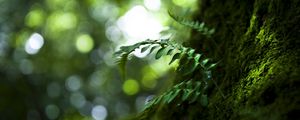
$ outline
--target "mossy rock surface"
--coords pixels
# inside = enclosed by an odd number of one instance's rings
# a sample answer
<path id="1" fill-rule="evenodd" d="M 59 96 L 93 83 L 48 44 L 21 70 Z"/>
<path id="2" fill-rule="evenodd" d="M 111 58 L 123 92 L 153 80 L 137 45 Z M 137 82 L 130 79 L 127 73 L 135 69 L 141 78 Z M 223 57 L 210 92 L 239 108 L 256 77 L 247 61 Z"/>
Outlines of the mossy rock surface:
<path id="1" fill-rule="evenodd" d="M 138 116 L 138 119 L 170 119 L 197 120 L 201 119 L 216 120 L 228 119 L 241 120 L 283 120 L 299 118 L 300 110 L 300 13 L 300 0 L 199 0 L 200 9 L 195 14 L 195 19 L 206 23 L 210 26 L 215 28 L 216 32 L 212 37 L 208 38 L 195 31 L 191 34 L 193 36 L 189 42 L 190 46 L 196 49 L 204 51 L 210 57 L 221 61 L 217 69 L 213 72 L 214 78 L 225 97 L 221 96 L 216 87 L 212 85 L 208 93 L 209 97 L 209 103 L 208 107 L 202 107 L 199 103 L 187 104 L 178 107 L 174 104 L 164 105 L 146 110 Z"/>

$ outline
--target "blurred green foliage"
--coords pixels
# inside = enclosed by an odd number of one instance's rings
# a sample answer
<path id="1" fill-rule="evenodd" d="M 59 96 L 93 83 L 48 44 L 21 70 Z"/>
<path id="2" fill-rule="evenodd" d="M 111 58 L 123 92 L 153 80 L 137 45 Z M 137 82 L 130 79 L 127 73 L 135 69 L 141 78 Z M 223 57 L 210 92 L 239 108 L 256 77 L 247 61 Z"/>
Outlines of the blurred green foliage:
<path id="1" fill-rule="evenodd" d="M 166 88 L 170 83 L 165 80 L 172 79 L 172 75 L 165 63 L 165 58 L 159 61 L 154 61 L 151 59 L 136 60 L 133 56 L 133 60 L 128 63 L 128 73 L 127 80 L 123 81 L 116 66 L 113 54 L 120 45 L 129 44 L 131 40 L 145 40 L 138 38 L 148 37 L 152 35 L 144 36 L 135 38 L 123 27 L 129 24 L 125 18 L 134 8 L 146 11 L 148 18 L 153 18 L 153 24 L 159 26 L 153 30 L 162 30 L 169 29 L 170 19 L 167 14 L 167 9 L 173 7 L 181 7 L 186 8 L 191 6 L 193 1 L 182 3 L 178 0 L 167 1 L 157 0 L 121 0 L 12 0 L 0 0 L 0 115 L 0 119 L 26 119 L 30 120 L 49 119 L 63 119 L 67 120 L 88 119 L 118 119 L 128 115 L 133 114 L 142 110 L 147 99 L 151 99 L 153 95 Z M 129 26 L 135 28 L 140 28 L 146 30 L 134 30 L 143 35 L 142 31 L 151 32 L 148 28 Z M 139 19 L 146 15 L 142 14 L 132 19 Z M 145 21 L 140 21 L 142 25 L 146 25 Z M 143 57 L 143 55 L 136 53 L 138 57 Z"/>

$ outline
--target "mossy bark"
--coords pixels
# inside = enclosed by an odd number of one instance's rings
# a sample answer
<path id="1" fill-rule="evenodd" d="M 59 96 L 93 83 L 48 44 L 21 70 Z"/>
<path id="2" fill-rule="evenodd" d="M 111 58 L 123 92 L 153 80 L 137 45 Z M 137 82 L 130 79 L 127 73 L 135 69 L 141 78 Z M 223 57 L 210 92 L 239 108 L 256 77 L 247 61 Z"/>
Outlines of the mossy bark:
<path id="1" fill-rule="evenodd" d="M 193 32 L 192 37 L 189 43 L 195 49 L 203 51 L 211 58 L 221 61 L 218 67 L 213 73 L 214 79 L 225 97 L 224 98 L 213 84 L 208 94 L 209 96 L 209 105 L 203 108 L 199 103 L 190 104 L 186 104 L 179 107 L 175 105 L 165 105 L 162 107 L 154 107 L 143 112 L 138 119 L 196 119 L 194 120 L 203 119 L 216 120 L 221 119 L 252 120 L 280 120 L 296 118 L 300 112 L 300 37 L 300 0 L 199 0 L 200 9 L 195 16 L 196 20 L 203 21 L 217 30 L 213 37 L 208 38 L 197 32 Z"/>

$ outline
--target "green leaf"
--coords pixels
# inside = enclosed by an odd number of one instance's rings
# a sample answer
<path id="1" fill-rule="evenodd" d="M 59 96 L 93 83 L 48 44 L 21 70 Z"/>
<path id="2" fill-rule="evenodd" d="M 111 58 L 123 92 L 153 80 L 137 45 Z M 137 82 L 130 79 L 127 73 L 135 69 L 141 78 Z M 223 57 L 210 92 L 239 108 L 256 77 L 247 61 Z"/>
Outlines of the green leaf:
<path id="1" fill-rule="evenodd" d="M 194 58 L 195 61 L 199 62 L 200 58 L 201 58 L 202 54 L 196 54 L 196 56 Z"/>
<path id="2" fill-rule="evenodd" d="M 195 90 L 200 90 L 201 84 L 202 83 L 198 81 L 194 83 L 197 84 L 195 86 Z"/>
<path id="3" fill-rule="evenodd" d="M 200 25 L 199 21 L 196 21 L 194 24 L 194 26 L 199 26 Z"/>
<path id="4" fill-rule="evenodd" d="M 120 47 L 121 50 L 125 52 L 130 52 L 134 50 L 135 48 L 136 50 L 136 45 L 132 45 L 128 46 L 124 46 Z"/>
<path id="5" fill-rule="evenodd" d="M 154 104 L 155 100 L 156 99 L 153 99 L 147 103 L 144 108 L 144 110 L 148 108 Z"/>
<path id="6" fill-rule="evenodd" d="M 146 51 L 151 45 L 146 45 L 148 46 L 143 47 L 141 50 L 142 53 Z"/>
<path id="7" fill-rule="evenodd" d="M 208 28 L 205 27 L 203 31 L 204 31 L 204 34 L 207 34 L 208 32 Z"/>
<path id="8" fill-rule="evenodd" d="M 208 99 L 207 95 L 201 95 L 200 100 L 200 104 L 205 107 L 208 105 Z"/>
<path id="9" fill-rule="evenodd" d="M 215 31 L 215 29 L 212 29 L 208 31 L 209 36 L 210 35 L 214 33 Z"/>
<path id="10" fill-rule="evenodd" d="M 188 100 L 186 99 L 189 98 L 189 97 L 193 92 L 194 91 L 189 89 L 185 89 L 183 90 L 182 101 Z"/>
<path id="11" fill-rule="evenodd" d="M 190 56 L 188 57 L 192 57 L 195 51 L 195 49 L 191 49 L 186 53 Z"/>
<path id="12" fill-rule="evenodd" d="M 185 53 L 190 49 L 182 46 L 179 46 L 179 49 L 183 55 Z"/>
<path id="13" fill-rule="evenodd" d="M 186 65 L 189 67 L 185 68 L 184 75 L 187 75 L 195 71 L 199 64 L 200 63 L 198 63 L 195 61 L 191 61 Z"/>
<path id="14" fill-rule="evenodd" d="M 177 68 L 177 71 L 182 72 L 182 74 L 186 73 L 188 69 L 185 68 L 188 68 L 186 67 L 190 65 L 188 65 L 190 62 L 189 58 L 188 60 L 188 56 L 184 51 L 182 54 L 181 52 L 180 62 L 181 66 L 180 64 Z"/>
<path id="15" fill-rule="evenodd" d="M 162 96 L 165 97 L 163 99 L 163 103 L 168 103 L 169 100 L 174 91 L 171 91 Z"/>
<path id="16" fill-rule="evenodd" d="M 214 33 L 214 29 L 210 29 L 206 27 L 204 22 L 199 23 L 198 21 L 194 21 L 186 19 L 182 17 L 177 16 L 170 11 L 168 11 L 170 16 L 177 22 L 185 26 L 189 27 L 193 29 L 195 29 L 203 34 L 208 36 L 209 37 Z"/>
<path id="17" fill-rule="evenodd" d="M 207 63 L 208 63 L 209 59 L 208 57 L 207 59 L 205 59 L 201 62 L 204 67 Z"/>
<path id="18" fill-rule="evenodd" d="M 124 53 L 124 55 L 123 53 L 117 61 L 116 61 L 119 66 L 121 73 L 122 79 L 125 80 L 125 76 L 126 78 L 125 74 L 126 76 L 125 71 L 126 73 L 125 69 L 129 54 L 130 53 Z"/>
<path id="19" fill-rule="evenodd" d="M 152 53 L 155 49 L 159 47 L 160 46 L 154 46 L 151 48 L 149 53 Z"/>
<path id="20" fill-rule="evenodd" d="M 155 56 L 155 59 L 158 59 L 164 55 L 164 50 L 165 52 L 166 47 L 162 47 L 162 48 L 158 50 Z"/>
<path id="21" fill-rule="evenodd" d="M 176 59 L 179 59 L 181 54 L 180 53 L 176 53 L 172 58 L 170 62 L 169 61 L 169 65 L 173 63 Z"/>
<path id="22" fill-rule="evenodd" d="M 161 43 L 167 44 L 165 43 L 171 42 L 169 40 L 171 39 L 168 38 L 166 39 L 160 39 Z"/>
<path id="23" fill-rule="evenodd" d="M 180 82 L 180 83 L 175 85 L 174 88 L 179 89 L 179 87 L 181 87 L 184 83 L 185 82 Z"/>
<path id="24" fill-rule="evenodd" d="M 121 50 L 117 51 L 114 53 L 114 56 L 119 56 L 125 52 Z"/>
<path id="25" fill-rule="evenodd" d="M 189 80 L 186 84 L 186 86 L 188 89 L 192 89 L 192 85 L 193 85 L 191 81 L 193 80 Z"/>
<path id="26" fill-rule="evenodd" d="M 163 96 L 159 96 L 159 97 L 155 99 L 154 104 L 153 102 L 154 105 L 160 103 L 162 98 L 163 98 Z"/>
<path id="27" fill-rule="evenodd" d="M 149 43 L 146 39 L 146 41 L 139 42 L 131 46 L 134 46 L 136 48 L 140 47 L 142 45 L 149 44 Z"/>
<path id="28" fill-rule="evenodd" d="M 199 28 L 203 29 L 205 24 L 203 21 L 199 26 Z"/>
<path id="29" fill-rule="evenodd" d="M 168 101 L 167 102 L 169 103 L 173 101 L 179 94 L 181 90 L 182 89 L 176 89 L 176 91 L 170 96 Z"/>
<path id="30" fill-rule="evenodd" d="M 189 103 L 191 103 L 197 101 L 198 98 L 201 93 L 198 91 L 196 91 L 192 93 L 194 93 L 194 94 L 192 99 L 191 99 Z"/>
<path id="31" fill-rule="evenodd" d="M 218 64 L 216 63 L 212 64 L 210 64 L 208 68 L 207 66 L 207 69 L 215 68 L 214 67 Z"/>
<path id="32" fill-rule="evenodd" d="M 172 48 L 167 51 L 167 55 L 171 55 L 173 53 L 174 49 Z"/>

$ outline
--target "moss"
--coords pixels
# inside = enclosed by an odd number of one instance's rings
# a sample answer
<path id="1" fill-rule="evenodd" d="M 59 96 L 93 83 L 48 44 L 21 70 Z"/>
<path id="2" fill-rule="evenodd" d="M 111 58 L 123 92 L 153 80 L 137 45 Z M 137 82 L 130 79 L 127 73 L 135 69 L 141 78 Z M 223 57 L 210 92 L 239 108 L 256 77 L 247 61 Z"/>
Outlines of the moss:
<path id="1" fill-rule="evenodd" d="M 250 25 L 246 33 L 246 35 L 248 35 L 253 32 L 255 32 L 255 28 L 256 30 L 255 26 L 256 28 L 258 23 L 257 17 L 258 16 L 254 15 L 252 17 L 251 16 Z"/>
<path id="2" fill-rule="evenodd" d="M 287 16 L 282 14 L 296 15 L 289 11 L 299 11 L 299 8 L 287 8 L 287 4 L 290 5 L 290 3 L 284 3 L 274 0 L 270 2 L 266 1 L 255 1 L 253 11 L 251 16 L 248 20 L 250 24 L 245 32 L 239 28 L 239 24 L 244 25 L 235 20 L 237 22 L 232 27 L 226 28 L 216 28 L 223 33 L 218 33 L 226 42 L 224 49 L 224 66 L 225 70 L 220 72 L 225 72 L 223 81 L 219 82 L 227 96 L 225 100 L 218 94 L 216 90 L 212 93 L 208 110 L 211 115 L 208 119 L 263 119 L 287 119 L 295 114 L 300 108 L 297 102 L 299 102 L 300 98 L 295 96 L 295 95 L 299 96 L 299 88 L 294 87 L 292 88 L 286 86 L 296 86 L 299 82 L 299 69 L 299 57 L 299 47 L 293 46 L 289 43 L 296 41 L 291 37 L 285 35 L 287 31 L 283 32 L 287 26 L 279 26 L 286 21 L 278 21 L 286 18 Z M 225 36 L 227 35 L 231 35 L 230 31 L 236 31 L 233 38 Z M 296 28 L 299 28 L 294 19 L 290 24 L 294 24 Z M 287 2 L 294 2 L 294 4 L 299 4 L 299 2 L 291 1 Z M 297 31 L 289 31 L 291 35 Z M 273 110 L 274 115 L 270 113 L 270 109 Z M 218 117 L 212 116 L 218 113 Z M 230 14 L 234 16 L 237 12 Z"/>
<path id="3" fill-rule="evenodd" d="M 281 97 L 282 94 L 289 94 L 282 91 L 284 84 L 291 84 L 290 81 L 298 81 L 297 79 L 291 80 L 289 75 L 300 76 L 292 71 L 299 71 L 299 64 L 294 61 L 299 60 L 297 55 L 300 51 L 285 50 L 282 41 L 290 41 L 285 38 L 280 37 L 283 35 L 278 34 L 278 29 L 271 29 L 274 23 L 274 16 L 270 16 L 267 18 L 257 18 L 258 13 L 254 11 L 251 19 L 250 20 L 250 25 L 246 33 L 241 38 L 238 55 L 236 59 L 236 63 L 240 63 L 242 67 L 242 76 L 234 76 L 239 81 L 233 86 L 233 91 L 227 101 L 232 101 L 232 106 L 231 106 L 233 113 L 230 118 L 257 119 L 287 119 L 289 111 L 292 111 L 299 108 L 294 99 L 299 101 L 299 97 L 296 98 L 292 96 L 284 96 L 288 98 Z M 297 92 L 284 88 L 288 92 L 293 92 L 293 94 L 300 94 Z M 276 115 L 270 114 L 268 110 L 273 109 Z M 286 106 L 288 100 L 292 106 L 296 106 L 298 107 L 292 107 Z M 262 26 L 258 23 L 263 19 L 264 19 Z M 227 103 L 223 102 L 222 105 L 228 107 Z"/>

